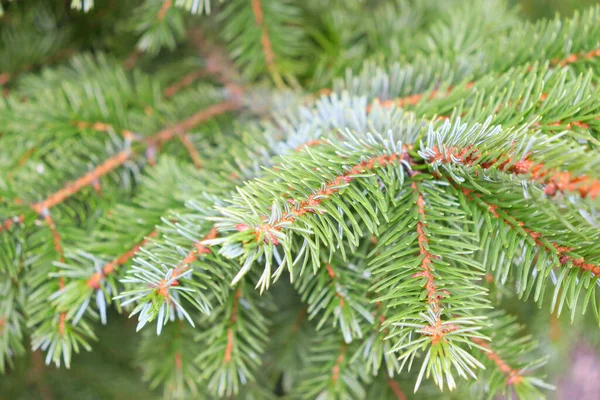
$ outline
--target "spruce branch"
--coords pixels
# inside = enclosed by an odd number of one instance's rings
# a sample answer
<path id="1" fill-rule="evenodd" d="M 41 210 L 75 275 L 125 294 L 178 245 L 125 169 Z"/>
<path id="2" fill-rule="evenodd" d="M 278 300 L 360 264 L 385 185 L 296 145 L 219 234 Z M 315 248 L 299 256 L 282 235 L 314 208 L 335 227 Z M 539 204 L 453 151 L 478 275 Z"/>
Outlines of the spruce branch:
<path id="1" fill-rule="evenodd" d="M 269 35 L 265 24 L 263 20 L 264 18 L 261 2 L 261 0 L 252 0 L 252 12 L 253 12 L 256 24 L 260 28 L 261 36 L 260 41 L 264 55 L 266 67 L 276 85 L 281 89 L 284 85 L 283 81 L 274 62 L 274 55 Z"/>
<path id="2" fill-rule="evenodd" d="M 178 92 L 183 89 L 189 86 L 199 79 L 203 78 L 207 75 L 207 71 L 203 69 L 193 71 L 189 73 L 182 78 L 178 81 L 172 84 L 163 91 L 163 95 L 167 98 L 174 96 Z"/>

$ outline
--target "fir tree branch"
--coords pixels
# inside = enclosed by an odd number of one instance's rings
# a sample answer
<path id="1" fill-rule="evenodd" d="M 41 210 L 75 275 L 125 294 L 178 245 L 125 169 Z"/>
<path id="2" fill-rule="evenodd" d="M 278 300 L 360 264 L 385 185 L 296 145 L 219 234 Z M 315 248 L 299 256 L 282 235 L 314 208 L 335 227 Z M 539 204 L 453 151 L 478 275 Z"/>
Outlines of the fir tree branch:
<path id="1" fill-rule="evenodd" d="M 305 198 L 300 200 L 289 198 L 288 202 L 294 206 L 289 213 L 272 222 L 260 224 L 253 227 L 243 224 L 238 224 L 234 227 L 240 232 L 249 231 L 253 231 L 256 242 L 269 242 L 277 246 L 279 242 L 275 233 L 280 231 L 296 221 L 297 218 L 306 214 L 321 212 L 319 207 L 324 200 L 338 192 L 357 177 L 365 174 L 376 168 L 383 168 L 390 164 L 401 163 L 409 163 L 410 157 L 405 148 L 402 153 L 393 153 L 388 155 L 376 156 L 370 158 L 357 164 L 346 170 L 343 174 L 338 176 L 326 183 L 324 188 L 316 191 Z"/>
<path id="2" fill-rule="evenodd" d="M 131 156 L 132 152 L 128 150 L 124 150 L 109 158 L 91 171 L 74 181 L 68 183 L 60 190 L 52 194 L 42 201 L 31 205 L 31 208 L 35 211 L 40 214 L 61 203 L 78 192 L 83 188 L 91 184 L 99 178 L 105 175 L 124 164 Z"/>
<path id="3" fill-rule="evenodd" d="M 197 150 L 187 135 L 184 134 L 179 136 L 179 138 L 182 143 L 185 147 L 188 152 L 193 163 L 195 167 L 199 169 L 203 168 L 203 166 L 202 161 L 201 161 Z"/>
<path id="4" fill-rule="evenodd" d="M 78 120 L 74 120 L 70 122 L 75 126 L 80 129 L 91 129 L 98 132 L 109 132 L 113 131 L 116 132 L 112 125 L 102 122 L 98 121 L 94 122 L 90 122 Z M 122 137 L 128 140 L 134 140 L 138 135 L 129 130 L 125 129 L 120 132 Z"/>
<path id="5" fill-rule="evenodd" d="M 388 378 L 387 381 L 388 385 L 394 394 L 397 399 L 398 400 L 407 400 L 407 398 L 405 394 L 400 388 L 400 387 L 397 382 L 390 378 Z"/>
<path id="6" fill-rule="evenodd" d="M 174 125 L 172 125 L 160 131 L 146 140 L 149 145 L 155 145 L 159 146 L 163 143 L 181 135 L 203 122 L 211 118 L 227 112 L 236 110 L 241 107 L 238 103 L 231 101 L 227 101 L 207 107 L 207 108 L 196 113 L 184 120 Z"/>
<path id="7" fill-rule="evenodd" d="M 178 92 L 183 89 L 190 86 L 192 84 L 197 80 L 202 78 L 206 76 L 208 71 L 202 69 L 200 70 L 192 71 L 176 82 L 167 87 L 163 92 L 163 95 L 167 98 L 174 96 Z"/>
<path id="8" fill-rule="evenodd" d="M 600 49 L 595 49 L 585 52 L 573 53 L 567 56 L 562 59 L 552 59 L 552 64 L 562 67 L 575 63 L 581 60 L 590 60 L 597 57 L 600 57 Z"/>
<path id="9" fill-rule="evenodd" d="M 526 224 L 522 221 L 517 220 L 513 217 L 504 209 L 500 209 L 497 205 L 486 202 L 480 199 L 480 195 L 476 193 L 475 197 L 471 195 L 471 191 L 463 188 L 463 193 L 470 199 L 476 201 L 480 204 L 492 215 L 496 218 L 500 219 L 513 228 L 523 232 L 526 235 L 531 238 L 535 245 L 548 252 L 556 256 L 561 265 L 566 265 L 570 263 L 573 266 L 589 272 L 595 276 L 600 277 L 600 265 L 596 265 L 591 263 L 587 263 L 584 258 L 579 258 L 568 254 L 574 249 L 554 243 L 546 238 L 540 233 L 526 227 Z"/>
<path id="10" fill-rule="evenodd" d="M 214 75 L 228 90 L 234 99 L 239 99 L 243 93 L 244 89 L 239 82 L 241 76 L 222 49 L 213 43 L 206 40 L 202 32 L 198 29 L 190 29 L 188 36 L 191 42 L 195 45 L 198 50 L 199 54 L 205 58 L 205 66 L 207 73 Z"/>
<path id="11" fill-rule="evenodd" d="M 444 146 L 440 148 L 434 144 L 424 150 L 419 150 L 419 154 L 425 161 L 433 166 L 442 165 L 463 165 L 469 167 L 477 165 L 485 170 L 493 169 L 510 174 L 527 176 L 530 181 L 545 185 L 544 191 L 546 195 L 553 196 L 558 192 L 576 192 L 583 198 L 588 197 L 594 200 L 600 193 L 600 180 L 585 174 L 575 175 L 570 171 L 557 168 L 550 168 L 543 162 L 533 160 L 529 153 L 519 159 L 509 152 L 499 153 L 497 157 L 490 157 L 489 151 L 483 151 L 476 146 L 468 144 L 461 146 Z"/>
<path id="12" fill-rule="evenodd" d="M 171 8 L 173 0 L 164 0 L 159 10 L 157 17 L 159 21 L 162 21 L 164 18 L 169 9 Z"/>
<path id="13" fill-rule="evenodd" d="M 100 272 L 95 273 L 87 280 L 86 284 L 91 288 L 96 290 L 100 288 L 100 282 L 108 275 L 114 272 L 116 268 L 124 264 L 134 257 L 139 250 L 148 242 L 149 238 L 153 238 L 158 235 L 158 231 L 154 230 L 147 235 L 143 240 L 135 245 L 129 250 L 113 260 L 106 264 L 102 267 Z"/>
<path id="14" fill-rule="evenodd" d="M 169 302 L 170 297 L 168 289 L 179 284 L 177 279 L 189 269 L 189 265 L 198 259 L 199 255 L 210 253 L 208 248 L 201 244 L 205 240 L 209 240 L 214 239 L 217 235 L 217 230 L 213 227 L 210 232 L 199 241 L 195 243 L 195 247 L 191 250 L 181 262 L 178 267 L 174 268 L 170 274 L 168 279 L 166 278 L 160 281 L 156 286 L 152 287 L 156 292 L 160 296 Z"/>
<path id="15" fill-rule="evenodd" d="M 67 184 L 60 190 L 52 194 L 42 201 L 32 204 L 31 208 L 38 213 L 40 213 L 62 203 L 67 199 L 77 193 L 83 188 L 93 183 L 103 176 L 122 165 L 129 160 L 133 153 L 133 149 L 129 150 L 124 150 L 109 158 L 91 171 L 74 181 Z M 224 102 L 209 107 L 172 126 L 166 128 L 147 138 L 144 142 L 151 146 L 158 146 L 174 138 L 178 137 L 199 124 L 213 117 L 239 108 L 239 105 L 232 102 Z"/>
<path id="16" fill-rule="evenodd" d="M 485 341 L 479 338 L 473 338 L 472 341 L 478 345 L 478 348 L 484 348 L 486 351 L 486 356 L 489 360 L 493 361 L 498 369 L 506 376 L 507 380 L 507 385 L 517 385 L 521 382 L 523 378 L 521 375 L 519 370 L 513 369 L 497 354 L 493 350 L 491 346 Z"/>
<path id="17" fill-rule="evenodd" d="M 274 82 L 279 88 L 283 88 L 285 86 L 274 61 L 274 55 L 268 31 L 264 22 L 264 17 L 261 4 L 261 0 L 252 0 L 252 10 L 256 23 L 259 27 L 261 32 L 261 44 L 265 60 L 266 67 L 272 77 Z"/>

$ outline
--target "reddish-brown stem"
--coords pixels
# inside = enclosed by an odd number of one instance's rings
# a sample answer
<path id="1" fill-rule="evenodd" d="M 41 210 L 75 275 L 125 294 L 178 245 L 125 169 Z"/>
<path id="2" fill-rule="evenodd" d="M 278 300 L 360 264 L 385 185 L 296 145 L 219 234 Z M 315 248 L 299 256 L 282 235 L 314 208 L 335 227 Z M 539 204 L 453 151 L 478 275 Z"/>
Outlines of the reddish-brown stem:
<path id="1" fill-rule="evenodd" d="M 182 143 L 185 147 L 189 154 L 192 161 L 196 168 L 200 169 L 203 168 L 202 162 L 201 162 L 199 154 L 193 143 L 191 141 L 186 135 L 180 135 L 179 138 Z"/>
<path id="2" fill-rule="evenodd" d="M 586 175 L 574 176 L 568 171 L 563 171 L 556 169 L 547 169 L 542 162 L 535 162 L 527 157 L 521 160 L 515 162 L 509 154 L 504 154 L 499 158 L 478 164 L 484 169 L 488 169 L 494 167 L 501 171 L 512 174 L 519 175 L 530 175 L 532 181 L 541 184 L 546 185 L 544 191 L 546 195 L 553 196 L 558 192 L 578 192 L 581 197 L 589 197 L 593 199 L 600 195 L 600 180 L 590 177 Z M 448 148 L 442 151 L 435 146 L 432 149 L 434 154 L 425 160 L 429 162 L 454 163 L 460 163 L 464 165 L 471 166 L 485 155 L 472 145 L 461 148 L 455 147 Z"/>
<path id="3" fill-rule="evenodd" d="M 181 353 L 178 351 L 176 351 L 174 355 L 174 363 L 176 370 L 181 371 L 183 366 Z"/>
<path id="4" fill-rule="evenodd" d="M 90 129 L 94 130 L 98 132 L 109 132 L 115 129 L 109 124 L 98 121 L 96 122 L 90 122 L 75 120 L 70 123 L 80 129 Z M 135 138 L 135 134 L 129 130 L 124 130 L 120 133 L 124 138 L 132 140 Z"/>
<path id="5" fill-rule="evenodd" d="M 142 51 L 136 47 L 123 62 L 125 69 L 129 70 L 134 68 L 138 60 L 141 56 L 142 55 Z"/>
<path id="6" fill-rule="evenodd" d="M 205 240 L 213 239 L 217 237 L 217 229 L 214 225 L 209 233 L 194 244 L 194 248 L 190 251 L 178 266 L 173 271 L 171 275 L 171 283 L 164 278 L 155 288 L 156 292 L 162 296 L 165 301 L 169 301 L 169 294 L 168 290 L 171 286 L 175 286 L 179 284 L 177 278 L 189 269 L 189 265 L 198 259 L 199 255 L 210 253 L 210 250 L 200 243 Z"/>
<path id="7" fill-rule="evenodd" d="M 54 248 L 59 255 L 61 262 L 65 260 L 63 258 L 64 256 L 64 251 L 62 245 L 62 240 L 60 235 L 52 218 L 48 213 L 44 217 L 44 221 L 47 225 L 52 235 Z"/>
<path id="8" fill-rule="evenodd" d="M 206 76 L 207 72 L 206 70 L 197 70 L 191 72 L 186 75 L 180 80 L 174 83 L 168 87 L 164 90 L 164 96 L 168 98 L 172 97 L 174 95 L 181 90 L 189 86 L 194 82 L 202 77 Z"/>
<path id="9" fill-rule="evenodd" d="M 327 141 L 319 139 L 314 139 L 316 140 L 311 140 L 305 143 L 304 143 L 296 148 L 295 151 L 298 152 L 303 150 L 307 147 L 315 147 L 327 143 Z"/>
<path id="10" fill-rule="evenodd" d="M 64 59 L 72 54 L 74 50 L 66 48 L 68 49 L 63 49 L 52 55 L 47 57 L 42 57 L 36 65 L 45 65 L 57 62 Z M 11 74 L 6 72 L 0 73 L 0 86 L 6 85 L 10 80 L 14 78 L 14 76 L 24 72 L 30 71 L 35 65 L 30 64 L 26 64 L 20 71 L 17 71 L 13 74 Z"/>
<path id="11" fill-rule="evenodd" d="M 593 58 L 600 57 L 600 49 L 596 49 L 588 52 L 583 52 L 571 54 L 563 59 L 556 59 L 552 60 L 552 63 L 562 67 L 576 62 L 582 59 L 588 60 Z"/>
<path id="12" fill-rule="evenodd" d="M 9 230 L 13 227 L 15 223 L 22 223 L 24 222 L 24 218 L 23 214 L 13 218 L 6 219 L 4 222 L 0 223 L 0 233 L 4 230 L 8 231 Z"/>
<path id="13" fill-rule="evenodd" d="M 240 106 L 234 102 L 230 101 L 226 101 L 208 107 L 194 114 L 193 115 L 177 124 L 171 126 L 162 130 L 147 140 L 149 144 L 159 145 L 176 137 L 195 127 L 199 124 L 211 118 L 227 112 L 239 109 Z"/>
<path id="14" fill-rule="evenodd" d="M 252 9 L 256 24 L 260 28 L 261 34 L 261 44 L 263 51 L 266 66 L 275 81 L 276 84 L 283 85 L 281 78 L 274 62 L 275 58 L 270 38 L 264 21 L 264 17 L 261 2 L 260 0 L 252 0 Z"/>
<path id="15" fill-rule="evenodd" d="M 436 319 L 435 323 L 422 329 L 425 334 L 432 337 L 432 343 L 435 344 L 442 340 L 446 334 L 457 330 L 457 326 L 442 323 L 440 316 L 442 308 L 440 301 L 445 297 L 449 295 L 449 291 L 439 289 L 437 285 L 431 268 L 433 261 L 437 257 L 429 252 L 429 243 L 426 232 L 426 218 L 424 197 L 417 184 L 414 182 L 410 185 L 417 195 L 417 203 L 418 219 L 416 227 L 417 233 L 417 239 L 419 247 L 419 253 L 422 258 L 421 263 L 421 272 L 415 273 L 411 278 L 425 278 L 426 280 L 424 287 L 427 293 L 427 303 L 431 306 L 433 311 L 436 315 Z"/>
<path id="16" fill-rule="evenodd" d="M 235 293 L 235 296 L 233 300 L 232 309 L 231 315 L 228 323 L 229 327 L 227 333 L 227 342 L 223 359 L 223 363 L 227 363 L 230 362 L 234 344 L 234 339 L 233 324 L 237 321 L 237 317 L 239 304 L 239 300 L 241 297 L 241 288 L 238 287 Z"/>
<path id="17" fill-rule="evenodd" d="M 390 378 L 388 378 L 387 381 L 388 385 L 391 389 L 393 393 L 398 400 L 407 400 L 407 398 L 405 394 L 400 388 L 397 382 Z"/>
<path id="18" fill-rule="evenodd" d="M 74 181 L 68 183 L 61 189 L 40 202 L 31 205 L 31 208 L 39 214 L 61 203 L 78 192 L 82 189 L 128 161 L 132 154 L 132 151 L 122 151 L 108 159 L 88 173 Z M 183 134 L 190 129 L 207 120 L 213 117 L 238 108 L 239 106 L 231 102 L 223 102 L 209 107 L 196 113 L 179 123 L 162 130 L 145 140 L 148 145 L 159 145 Z"/>
<path id="19" fill-rule="evenodd" d="M 417 239 L 419 247 L 419 253 L 422 258 L 420 267 L 422 271 L 413 275 L 412 278 L 426 278 L 425 288 L 427 292 L 427 303 L 431 305 L 434 312 L 438 314 L 440 310 L 440 301 L 446 293 L 438 293 L 438 288 L 435 282 L 431 267 L 434 258 L 438 258 L 431 254 L 428 249 L 429 248 L 428 239 L 425 230 L 426 224 L 425 205 L 423 196 L 416 183 L 414 182 L 410 185 L 417 195 L 417 206 L 419 217 L 416 227 L 417 233 Z"/>
<path id="20" fill-rule="evenodd" d="M 38 213 L 40 213 L 62 203 L 68 198 L 75 194 L 84 187 L 89 185 L 99 178 L 107 174 L 124 163 L 129 159 L 131 152 L 127 151 L 122 151 L 108 159 L 94 169 L 78 179 L 67 184 L 61 189 L 40 202 L 31 205 L 31 208 Z"/>
<path id="21" fill-rule="evenodd" d="M 172 4 L 172 0 L 164 0 L 159 10 L 157 17 L 159 21 L 162 21 L 164 18 L 169 9 L 171 8 Z"/>
<path id="22" fill-rule="evenodd" d="M 45 375 L 47 366 L 46 368 L 41 350 L 31 351 L 30 356 L 31 364 L 29 372 L 28 377 L 32 383 L 36 385 L 41 396 L 43 400 L 52 400 L 52 392 L 46 381 Z"/>
<path id="23" fill-rule="evenodd" d="M 156 229 L 147 235 L 144 239 L 135 245 L 129 250 L 113 260 L 104 265 L 100 272 L 95 273 L 87 280 L 87 284 L 89 288 L 96 289 L 100 289 L 100 282 L 108 275 L 114 272 L 117 267 L 124 264 L 134 257 L 140 249 L 143 246 L 147 243 L 149 239 L 157 236 L 158 232 Z"/>
<path id="24" fill-rule="evenodd" d="M 66 326 L 66 312 L 61 312 L 59 315 L 59 319 L 58 330 L 60 335 L 63 336 L 65 332 Z"/>
<path id="25" fill-rule="evenodd" d="M 551 61 L 551 64 L 561 67 L 574 63 L 582 59 L 589 60 L 600 56 L 600 49 L 596 49 L 588 52 L 574 53 L 562 59 L 557 58 Z M 393 106 L 404 107 L 408 105 L 416 105 L 423 97 L 426 93 L 419 93 L 401 97 L 391 100 L 386 100 L 381 102 L 381 106 L 388 108 Z M 433 99 L 439 94 L 439 90 L 433 90 L 428 99 Z M 455 88 L 454 86 L 450 86 L 444 94 L 449 95 Z M 471 88 L 476 84 L 472 81 L 466 84 L 466 88 Z M 545 99 L 547 95 L 542 94 L 541 100 Z M 372 106 L 367 106 L 367 111 L 369 112 Z M 581 125 L 573 125 L 577 127 Z"/>
<path id="26" fill-rule="evenodd" d="M 390 100 L 385 100 L 380 102 L 380 106 L 384 108 L 390 108 L 395 106 L 400 107 L 410 106 L 418 104 L 422 99 L 426 93 L 418 93 Z M 431 91 L 427 99 L 427 100 L 431 100 L 435 98 L 441 93 L 436 89 Z M 450 86 L 445 92 L 445 95 L 449 95 L 455 88 L 454 86 Z M 473 86 L 475 82 L 469 82 L 466 84 L 466 88 L 469 88 Z M 367 105 L 367 112 L 371 112 L 372 105 Z"/>
<path id="27" fill-rule="evenodd" d="M 486 353 L 486 357 L 494 362 L 500 371 L 506 376 L 507 380 L 507 385 L 516 385 L 520 383 L 523 379 L 521 375 L 519 370 L 513 369 L 496 353 L 492 349 L 489 344 L 480 338 L 471 338 L 472 341 L 482 347 L 488 350 Z"/>
<path id="28" fill-rule="evenodd" d="M 188 34 L 191 40 L 199 50 L 199 52 L 205 59 L 207 73 L 214 75 L 219 79 L 228 90 L 233 99 L 237 101 L 241 96 L 244 90 L 237 82 L 239 79 L 239 74 L 224 52 L 218 47 L 206 40 L 199 29 L 191 29 Z"/>
<path id="29" fill-rule="evenodd" d="M 596 265 L 585 261 L 585 259 L 573 257 L 569 254 L 573 249 L 553 243 L 544 238 L 542 234 L 526 227 L 524 223 L 507 214 L 505 210 L 501 212 L 507 216 L 500 215 L 498 212 L 498 206 L 488 203 L 481 199 L 479 193 L 474 196 L 471 191 L 467 189 L 462 189 L 462 192 L 471 200 L 476 199 L 495 217 L 502 220 L 512 228 L 519 227 L 533 240 L 536 245 L 542 248 L 547 252 L 556 254 L 562 266 L 571 262 L 572 265 L 585 271 L 589 271 L 594 275 L 600 277 L 600 265 Z M 549 248 L 544 242 L 550 243 L 553 248 Z"/>
<path id="30" fill-rule="evenodd" d="M 49 229 L 52 235 L 53 243 L 55 250 L 58 254 L 60 262 L 64 262 L 64 250 L 62 246 L 62 239 L 57 229 L 54 221 L 47 210 L 43 218 Z M 64 335 L 65 331 L 66 323 L 66 312 L 60 312 L 59 315 L 58 329 L 60 336 Z M 65 285 L 63 277 L 59 277 L 59 290 L 64 289 Z"/>
<path id="31" fill-rule="evenodd" d="M 335 362 L 335 363 L 332 369 L 332 373 L 331 380 L 335 383 L 338 381 L 340 373 L 340 369 L 343 362 L 345 358 L 346 350 L 346 345 L 342 343 L 341 351 Z"/>
<path id="32" fill-rule="evenodd" d="M 328 182 L 325 187 L 310 195 L 305 199 L 297 202 L 290 198 L 288 200 L 294 207 L 280 219 L 271 224 L 266 223 L 251 227 L 244 224 L 240 224 L 236 225 L 236 230 L 243 231 L 251 229 L 255 231 L 255 237 L 258 242 L 261 239 L 270 241 L 273 245 L 279 245 L 278 240 L 272 231 L 280 231 L 284 222 L 292 223 L 299 217 L 308 213 L 322 212 L 317 210 L 321 203 L 328 197 L 336 193 L 347 184 L 354 180 L 356 176 L 372 170 L 378 167 L 384 167 L 393 163 L 399 163 L 404 160 L 410 163 L 410 157 L 406 149 L 401 153 L 394 153 L 386 155 L 372 157 L 354 166 L 347 170 L 341 175 Z"/>

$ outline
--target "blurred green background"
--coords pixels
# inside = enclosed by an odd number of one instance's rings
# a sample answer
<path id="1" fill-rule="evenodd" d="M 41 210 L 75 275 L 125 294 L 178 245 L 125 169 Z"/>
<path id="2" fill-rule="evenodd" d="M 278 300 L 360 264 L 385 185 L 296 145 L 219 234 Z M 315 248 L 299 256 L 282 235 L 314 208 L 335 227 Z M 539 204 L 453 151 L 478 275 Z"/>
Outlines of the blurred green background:
<path id="1" fill-rule="evenodd" d="M 565 16 L 571 15 L 575 10 L 585 8 L 599 3 L 599 0 L 509 0 L 514 4 L 519 5 L 524 16 L 531 19 L 534 19 L 546 17 L 551 17 L 558 13 Z"/>

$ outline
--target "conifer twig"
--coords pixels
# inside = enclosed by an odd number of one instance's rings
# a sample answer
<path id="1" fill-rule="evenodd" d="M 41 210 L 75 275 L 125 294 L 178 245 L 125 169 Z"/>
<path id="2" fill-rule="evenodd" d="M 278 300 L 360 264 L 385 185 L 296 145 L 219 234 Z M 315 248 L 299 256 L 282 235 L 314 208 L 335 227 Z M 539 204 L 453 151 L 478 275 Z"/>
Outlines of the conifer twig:
<path id="1" fill-rule="evenodd" d="M 124 264 L 136 255 L 140 248 L 146 244 L 150 238 L 154 238 L 158 235 L 158 231 L 154 230 L 147 235 L 143 240 L 133 246 L 132 248 L 113 260 L 109 262 L 102 267 L 101 271 L 95 273 L 87 280 L 87 284 L 90 288 L 97 289 L 100 287 L 100 282 L 108 275 L 114 272 L 117 267 Z"/>
<path id="2" fill-rule="evenodd" d="M 484 169 L 488 169 L 494 167 L 501 171 L 517 175 L 530 175 L 532 180 L 538 183 L 546 186 L 544 190 L 545 194 L 549 196 L 553 196 L 558 192 L 578 192 L 582 198 L 589 197 L 593 199 L 600 195 L 600 180 L 584 175 L 578 176 L 574 176 L 568 171 L 563 171 L 556 169 L 547 170 L 543 162 L 535 162 L 527 157 L 521 160 L 515 162 L 510 155 L 506 154 L 500 159 L 492 160 L 479 165 Z M 426 158 L 427 162 L 438 162 L 451 164 L 457 162 L 468 166 L 472 165 L 484 155 L 473 146 L 469 145 L 462 148 L 454 147 L 441 150 L 435 145 L 432 149 L 433 154 Z"/>
<path id="3" fill-rule="evenodd" d="M 82 188 L 91 184 L 97 179 L 107 174 L 127 161 L 131 155 L 131 151 L 124 150 L 109 158 L 91 171 L 74 181 L 67 183 L 63 188 L 49 196 L 42 201 L 31 205 L 31 208 L 35 211 L 40 214 L 45 210 L 47 210 L 63 202 L 67 199 L 81 190 Z"/>
<path id="4" fill-rule="evenodd" d="M 397 399 L 400 400 L 407 400 L 407 398 L 405 394 L 400 388 L 397 382 L 390 378 L 388 378 L 387 381 L 388 385 Z"/>
<path id="5" fill-rule="evenodd" d="M 152 144 L 159 145 L 176 137 L 182 134 L 201 123 L 213 117 L 217 116 L 226 112 L 235 110 L 240 108 L 240 105 L 232 101 L 226 101 L 208 107 L 196 113 L 184 120 L 176 124 L 162 130 L 146 140 L 147 144 Z"/>
<path id="6" fill-rule="evenodd" d="M 203 168 L 202 162 L 201 162 L 199 154 L 193 143 L 190 140 L 188 136 L 184 134 L 179 136 L 179 139 L 184 146 L 185 146 L 195 167 L 199 169 Z"/>
<path id="7" fill-rule="evenodd" d="M 494 362 L 497 367 L 507 378 L 507 385 L 516 385 L 520 383 L 523 379 L 519 370 L 513 369 L 496 353 L 493 350 L 489 344 L 485 341 L 480 338 L 473 337 L 471 340 L 478 345 L 488 350 L 486 353 L 486 357 L 490 360 Z"/>
<path id="8" fill-rule="evenodd" d="M 207 70 L 201 69 L 199 70 L 193 71 L 187 74 L 182 78 L 169 86 L 165 89 L 163 93 L 166 98 L 170 98 L 171 97 L 181 90 L 189 86 L 194 82 L 199 79 L 203 78 L 207 74 Z"/>
<path id="9" fill-rule="evenodd" d="M 239 301 L 241 297 L 241 288 L 238 287 L 235 293 L 232 306 L 232 310 L 230 318 L 228 324 L 229 326 L 227 332 L 227 342 L 224 355 L 223 362 L 225 364 L 231 361 L 231 357 L 233 349 L 234 343 L 234 334 L 232 326 L 237 320 L 237 316 L 239 304 Z"/>
<path id="10" fill-rule="evenodd" d="M 76 180 L 68 183 L 61 189 L 39 202 L 31 205 L 32 209 L 40 214 L 45 210 L 49 209 L 61 203 L 95 181 L 128 161 L 133 153 L 133 150 L 124 150 L 109 158 L 95 168 Z M 209 107 L 194 114 L 188 118 L 176 124 L 162 130 L 143 141 L 149 145 L 159 145 L 181 135 L 206 120 L 223 113 L 237 109 L 240 106 L 232 102 L 223 102 Z"/>
<path id="11" fill-rule="evenodd" d="M 157 17 L 159 21 L 165 20 L 164 19 L 166 14 L 171 7 L 172 5 L 172 0 L 164 0 L 159 10 Z"/>
<path id="12" fill-rule="evenodd" d="M 588 52 L 573 53 L 566 57 L 562 59 L 556 59 L 552 60 L 552 64 L 557 65 L 561 67 L 574 63 L 582 59 L 587 60 L 594 59 L 592 58 L 600 57 L 600 49 L 595 49 Z"/>
<path id="13" fill-rule="evenodd" d="M 218 78 L 227 89 L 233 98 L 238 98 L 243 94 L 244 89 L 238 82 L 240 78 L 240 74 L 230 61 L 225 53 L 217 46 L 205 39 L 202 33 L 199 29 L 191 29 L 188 33 L 191 42 L 197 47 L 199 52 L 205 59 L 205 66 L 207 73 L 211 74 Z"/>
<path id="14" fill-rule="evenodd" d="M 342 342 L 340 353 L 336 360 L 331 373 L 331 378 L 332 382 L 337 383 L 340 373 L 340 369 L 346 355 L 346 344 Z"/>
<path id="15" fill-rule="evenodd" d="M 336 177 L 325 185 L 325 188 L 317 191 L 306 198 L 297 202 L 291 198 L 287 200 L 294 205 L 291 211 L 272 223 L 265 223 L 252 227 L 242 224 L 235 225 L 238 231 L 244 231 L 250 229 L 254 229 L 257 242 L 264 237 L 265 240 L 269 240 L 273 245 L 278 245 L 278 240 L 272 232 L 281 230 L 284 222 L 293 223 L 298 217 L 308 213 L 314 213 L 316 208 L 329 196 L 338 192 L 340 188 L 354 180 L 354 176 L 362 174 L 371 170 L 377 167 L 383 167 L 396 162 L 410 162 L 410 157 L 406 149 L 401 153 L 395 153 L 373 157 L 358 164 L 353 166 L 341 175 Z"/>
<path id="16" fill-rule="evenodd" d="M 168 281 L 163 279 L 160 284 L 155 287 L 156 292 L 165 298 L 169 298 L 168 290 L 170 287 L 178 284 L 176 278 L 181 275 L 189 269 L 189 265 L 198 259 L 201 254 L 207 254 L 211 251 L 201 243 L 204 241 L 216 238 L 218 234 L 216 226 L 213 226 L 208 234 L 195 243 L 194 244 L 194 248 L 188 252 L 186 256 L 172 272 L 170 281 Z"/>
<path id="17" fill-rule="evenodd" d="M 570 251 L 575 250 L 568 247 L 562 246 L 544 238 L 542 234 L 526 227 L 525 223 L 517 220 L 511 216 L 503 209 L 500 211 L 507 216 L 500 215 L 498 206 L 487 202 L 481 199 L 479 194 L 472 195 L 472 191 L 463 188 L 462 191 L 469 199 L 477 201 L 481 205 L 496 218 L 500 219 L 512 227 L 518 227 L 524 231 L 534 242 L 538 246 L 542 248 L 547 252 L 554 252 L 563 266 L 569 262 L 574 266 L 583 270 L 591 272 L 595 276 L 600 277 L 600 265 L 596 265 L 591 263 L 586 262 L 584 258 L 579 258 L 569 255 Z M 552 248 L 549 248 L 543 241 L 549 242 Z"/>
<path id="18" fill-rule="evenodd" d="M 573 53 L 563 58 L 558 58 L 551 60 L 550 64 L 560 67 L 564 67 L 582 60 L 589 60 L 600 57 L 600 49 L 595 49 L 588 52 Z M 389 100 L 380 101 L 383 108 L 389 108 L 394 106 L 403 107 L 409 105 L 416 105 L 423 97 L 426 93 L 417 93 Z M 437 89 L 431 91 L 429 98 L 430 100 L 436 97 L 440 93 Z M 475 85 L 475 81 L 470 81 L 465 84 L 465 88 L 470 89 Z M 449 95 L 456 87 L 451 85 L 446 91 L 445 95 Z M 366 111 L 370 111 L 371 105 L 369 105 Z M 541 100 L 545 99 L 544 95 L 542 95 Z M 325 91 L 329 89 L 321 89 Z"/>
<path id="19" fill-rule="evenodd" d="M 422 271 L 412 275 L 412 278 L 425 278 L 426 280 L 424 287 L 427 293 L 427 303 L 431 306 L 436 318 L 434 323 L 427 327 L 423 328 L 423 331 L 432 338 L 432 343 L 436 344 L 448 333 L 458 330 L 457 326 L 450 324 L 443 324 L 440 316 L 442 309 L 440 302 L 444 297 L 449 296 L 449 292 L 445 290 L 439 290 L 432 272 L 432 260 L 438 257 L 430 253 L 429 248 L 429 242 L 425 231 L 426 221 L 425 205 L 423 196 L 416 182 L 412 182 L 411 186 L 413 190 L 417 195 L 417 204 L 418 220 L 416 225 L 417 235 L 417 240 L 419 247 L 419 253 L 422 258 L 420 265 Z"/>
<path id="20" fill-rule="evenodd" d="M 266 66 L 272 77 L 274 82 L 279 88 L 283 88 L 285 86 L 275 63 L 275 58 L 270 38 L 264 20 L 264 16 L 260 0 L 252 0 L 252 9 L 256 24 L 260 28 L 261 34 L 261 44 L 263 51 Z"/>
<path id="21" fill-rule="evenodd" d="M 24 215 L 19 215 L 19 216 L 7 219 L 1 223 L 0 224 L 0 232 L 4 231 L 3 230 L 7 231 L 11 229 L 14 225 L 16 223 L 23 223 L 24 219 Z"/>

